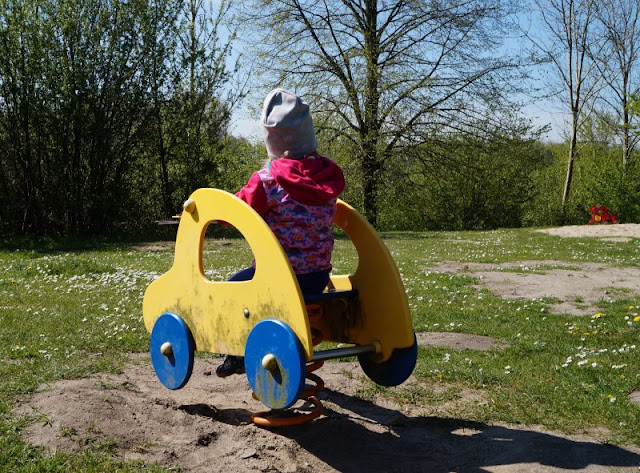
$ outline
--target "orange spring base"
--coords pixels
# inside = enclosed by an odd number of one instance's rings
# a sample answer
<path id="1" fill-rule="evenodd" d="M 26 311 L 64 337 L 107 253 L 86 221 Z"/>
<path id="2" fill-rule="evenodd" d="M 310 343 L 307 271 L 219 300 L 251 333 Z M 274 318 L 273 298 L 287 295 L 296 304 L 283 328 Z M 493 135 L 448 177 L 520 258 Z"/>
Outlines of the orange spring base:
<path id="1" fill-rule="evenodd" d="M 311 373 L 322 366 L 324 362 L 320 361 L 306 366 L 307 373 L 306 378 L 315 382 L 315 386 L 311 386 L 303 391 L 300 396 L 300 399 L 311 403 L 315 407 L 312 411 L 304 414 L 298 413 L 294 413 L 288 410 L 276 410 L 259 412 L 252 414 L 252 421 L 257 425 L 265 427 L 284 427 L 304 424 L 320 416 L 324 410 L 321 402 L 316 396 L 317 392 L 324 388 L 324 382 L 320 377 Z"/>

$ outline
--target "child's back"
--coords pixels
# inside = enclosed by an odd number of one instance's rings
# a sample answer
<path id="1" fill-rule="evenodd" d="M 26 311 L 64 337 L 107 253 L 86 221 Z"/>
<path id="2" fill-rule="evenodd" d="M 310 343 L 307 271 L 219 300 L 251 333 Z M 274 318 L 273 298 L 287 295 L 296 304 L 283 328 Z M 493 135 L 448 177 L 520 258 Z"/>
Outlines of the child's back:
<path id="1" fill-rule="evenodd" d="M 330 260 L 333 247 L 333 220 L 336 208 L 336 200 L 344 187 L 344 179 L 341 169 L 330 160 L 313 152 L 300 159 L 283 158 L 269 162 L 270 166 L 255 173 L 251 180 L 237 195 L 245 201 L 251 201 L 254 208 L 263 217 L 278 239 L 288 256 L 293 269 L 298 274 L 306 274 L 319 271 L 330 271 L 331 267 Z"/>
<path id="2" fill-rule="evenodd" d="M 308 105 L 295 95 L 283 89 L 275 89 L 267 95 L 262 112 L 262 124 L 264 139 L 269 157 L 266 167 L 254 173 L 246 184 L 236 195 L 245 201 L 261 215 L 277 237 L 288 257 L 303 293 L 322 292 L 328 283 L 331 269 L 331 255 L 334 243 L 333 230 L 333 221 L 336 209 L 336 200 L 345 187 L 343 172 L 333 161 L 316 153 L 317 144 Z M 245 371 L 242 358 L 228 356 L 216 371 L 219 377 Z M 236 274 L 231 280 L 236 281 L 251 279 L 256 270 L 252 266 Z"/>

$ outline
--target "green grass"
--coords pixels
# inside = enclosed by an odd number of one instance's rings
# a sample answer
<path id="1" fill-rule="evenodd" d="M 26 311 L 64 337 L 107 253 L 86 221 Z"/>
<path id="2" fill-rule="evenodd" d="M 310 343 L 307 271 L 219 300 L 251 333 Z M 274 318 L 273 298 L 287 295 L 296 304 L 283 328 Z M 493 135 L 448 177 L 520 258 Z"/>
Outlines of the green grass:
<path id="1" fill-rule="evenodd" d="M 628 401 L 627 393 L 640 388 L 640 322 L 634 320 L 640 312 L 640 290 L 615 303 L 602 301 L 599 305 L 602 317 L 576 317 L 549 313 L 549 299 L 521 301 L 501 299 L 484 290 L 473 290 L 470 277 L 429 272 L 431 265 L 443 261 L 498 263 L 527 260 L 550 260 L 570 262 L 602 262 L 619 266 L 638 266 L 640 262 L 640 246 L 637 241 L 613 244 L 592 239 L 565 239 L 527 230 L 500 230 L 492 232 L 474 232 L 431 235 L 427 238 L 385 240 L 398 264 L 408 293 L 416 330 L 464 332 L 495 337 L 510 343 L 508 348 L 489 352 L 465 351 L 459 352 L 443 349 L 421 349 L 415 375 L 423 384 L 425 404 L 433 414 L 438 414 L 438 403 L 434 405 L 429 393 L 431 387 L 442 383 L 482 391 L 486 403 L 473 403 L 462 414 L 467 418 L 527 424 L 539 424 L 565 432 L 587 431 L 596 427 L 603 427 L 611 432 L 611 442 L 640 444 L 637 422 L 640 408 Z M 456 238 L 462 239 L 453 245 L 445 242 Z M 403 396 L 401 388 L 393 391 L 395 396 Z"/>
<path id="2" fill-rule="evenodd" d="M 600 301 L 598 314 L 581 317 L 552 314 L 549 307 L 553 299 L 509 301 L 472 287 L 479 282 L 471 277 L 433 272 L 433 265 L 446 261 L 496 263 L 527 260 L 606 263 L 618 266 L 640 266 L 640 241 L 608 242 L 584 238 L 560 238 L 524 229 L 483 232 L 403 233 L 385 234 L 384 240 L 397 263 L 407 291 L 416 331 L 449 331 L 491 336 L 505 341 L 508 347 L 485 352 L 466 350 L 458 352 L 442 348 L 420 348 L 415 383 L 390 390 L 366 384 L 357 395 L 367 399 L 382 394 L 410 403 L 430 415 L 450 416 L 461 420 L 500 421 L 516 424 L 539 424 L 562 432 L 609 431 L 606 440 L 615 443 L 640 445 L 640 431 L 636 428 L 640 407 L 629 402 L 627 393 L 640 388 L 640 320 L 640 298 L 637 293 L 619 293 L 619 302 Z M 154 278 L 170 269 L 174 250 L 139 251 L 128 245 L 104 243 L 67 245 L 49 242 L 40 246 L 27 242 L 22 247 L 14 241 L 0 249 L 0 471 L 165 471 L 155 466 L 122 462 L 113 456 L 114 442 L 85 439 L 84 454 L 45 456 L 40 449 L 24 443 L 19 436 L 27 420 L 14 417 L 10 411 L 17 401 L 43 383 L 121 370 L 131 354 L 147 351 L 148 337 L 141 318 L 142 293 Z M 252 261 L 251 252 L 243 240 L 208 242 L 204 257 L 204 270 L 211 280 L 223 280 Z M 335 273 L 353 272 L 358 262 L 348 239 L 337 239 L 333 262 Z M 538 265 L 516 271 L 544 271 L 550 266 Z M 470 392 L 476 402 L 463 402 Z M 113 387 L 103 383 L 97 389 L 109 390 Z M 74 435 L 67 427 L 59 435 Z"/>

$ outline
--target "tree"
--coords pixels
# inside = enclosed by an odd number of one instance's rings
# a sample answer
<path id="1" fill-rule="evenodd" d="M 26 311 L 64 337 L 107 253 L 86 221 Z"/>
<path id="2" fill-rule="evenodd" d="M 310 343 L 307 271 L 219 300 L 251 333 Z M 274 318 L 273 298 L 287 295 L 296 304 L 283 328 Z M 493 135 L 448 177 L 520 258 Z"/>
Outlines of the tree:
<path id="1" fill-rule="evenodd" d="M 222 99 L 223 86 L 228 78 L 227 60 L 230 50 L 232 37 L 226 41 L 221 41 L 221 25 L 229 11 L 229 1 L 222 0 L 215 15 L 212 4 L 203 0 L 184 0 L 180 22 L 176 60 L 178 82 L 176 90 L 180 106 L 177 119 L 173 124 L 174 131 L 180 133 L 174 138 L 181 146 L 181 167 L 184 178 L 184 191 L 188 194 L 197 188 L 208 185 L 205 176 L 211 179 L 211 173 L 215 171 L 215 163 L 211 160 L 212 152 L 223 136 L 230 114 L 231 104 Z"/>
<path id="2" fill-rule="evenodd" d="M 46 0 L 3 0 L 1 4 L 0 26 L 0 120 L 2 153 L 8 158 L 2 164 L 9 189 L 2 189 L 3 195 L 15 196 L 12 220 L 16 223 L 16 213 L 21 213 L 20 229 L 32 232 L 95 232 L 116 221 L 123 212 L 126 194 L 119 187 L 134 161 L 131 150 L 138 138 L 145 109 L 144 86 L 140 79 L 145 49 L 140 33 L 145 1 L 135 0 L 126 3 L 94 0 L 68 0 L 61 2 Z"/>
<path id="3" fill-rule="evenodd" d="M 596 63 L 589 58 L 594 55 L 598 55 L 598 51 L 590 51 L 591 44 L 601 44 L 593 38 L 596 9 L 596 2 L 592 0 L 535 0 L 541 22 L 547 34 L 544 39 L 529 32 L 528 37 L 554 67 L 559 82 L 564 90 L 564 96 L 569 108 L 570 119 L 569 145 L 566 175 L 562 198 L 563 209 L 569 199 L 575 160 L 578 153 L 577 140 L 579 130 L 581 126 L 581 117 L 587 117 L 586 108 L 593 100 L 599 91 L 600 85 Z"/>
<path id="4" fill-rule="evenodd" d="M 91 0 L 69 0 L 64 2 L 50 2 L 46 11 L 52 40 L 47 47 L 52 59 L 45 84 L 47 90 L 60 97 L 60 110 L 54 108 L 51 116 L 52 138 L 55 145 L 51 158 L 63 173 L 55 176 L 60 180 L 54 188 L 65 189 L 64 199 L 59 203 L 68 230 L 74 233 L 99 233 L 102 226 L 109 226 L 120 218 L 128 204 L 127 193 L 122 193 L 123 180 L 136 160 L 132 151 L 140 137 L 141 124 L 146 112 L 145 83 L 140 80 L 147 49 L 141 30 L 147 3 L 142 0 L 127 2 Z M 49 108 L 53 105 L 51 96 L 48 101 Z"/>
<path id="5" fill-rule="evenodd" d="M 46 141 L 38 132 L 44 129 L 43 103 L 46 99 L 46 93 L 41 84 L 41 79 L 45 75 L 45 63 L 46 57 L 43 46 L 44 38 L 41 18 L 42 4 L 38 2 L 29 2 L 9 0 L 1 0 L 0 11 L 4 12 L 0 19 L 0 153 L 3 157 L 0 163 L 4 182 L 3 191 L 13 204 L 5 209 L 6 217 L 21 229 L 40 225 L 43 217 L 42 203 L 42 182 L 47 169 L 44 165 L 41 151 L 46 145 Z"/>
<path id="6" fill-rule="evenodd" d="M 415 150 L 421 154 L 433 154 L 437 148 L 452 161 L 462 165 L 450 166 L 433 166 L 426 175 L 420 160 L 408 159 L 406 155 L 398 155 L 397 178 L 384 181 L 387 203 L 381 213 L 381 225 L 384 229 L 441 230 L 463 230 L 522 226 L 524 217 L 529 210 L 529 203 L 536 191 L 533 187 L 532 175 L 535 171 L 548 165 L 551 157 L 542 150 L 539 138 L 543 130 L 535 130 L 527 121 L 512 117 L 506 122 L 492 126 L 491 133 L 476 137 L 464 135 L 451 136 L 449 142 L 431 143 L 428 150 Z M 490 125 L 483 123 L 478 128 L 490 129 Z"/>
<path id="7" fill-rule="evenodd" d="M 143 146 L 157 157 L 160 172 L 159 181 L 160 198 L 162 203 L 162 210 L 165 215 L 170 215 L 175 205 L 173 197 L 174 187 L 173 181 L 170 177 L 170 169 L 171 152 L 167 137 L 170 132 L 166 128 L 171 126 L 171 122 L 167 118 L 167 104 L 175 94 L 175 79 L 170 66 L 177 47 L 176 34 L 176 26 L 182 0 L 173 0 L 168 2 L 163 0 L 151 0 L 149 4 L 146 20 L 143 24 L 146 41 L 149 46 L 149 52 L 145 66 L 145 75 L 148 79 L 150 96 L 149 119 L 149 136 Z"/>
<path id="8" fill-rule="evenodd" d="M 436 135 L 444 135 L 460 131 L 469 132 L 480 115 L 492 116 L 507 87 L 502 75 L 514 68 L 515 63 L 500 53 L 499 48 L 508 3 L 501 0 L 378 1 L 372 0 L 255 0 L 247 2 L 237 18 L 253 31 L 245 31 L 259 55 L 264 86 L 282 85 L 294 88 L 312 104 L 318 129 L 328 141 L 338 138 L 349 140 L 360 169 L 364 214 L 373 225 L 377 225 L 381 183 L 395 153 L 406 153 L 427 143 Z"/>
<path id="9" fill-rule="evenodd" d="M 229 59 L 235 34 L 223 31 L 229 13 L 231 1 L 225 0 L 215 3 L 202 0 L 175 0 L 176 9 L 167 10 L 173 15 L 169 39 L 164 35 L 161 21 L 155 34 L 160 53 L 159 66 L 154 68 L 151 91 L 153 107 L 152 120 L 155 137 L 151 145 L 158 160 L 165 215 L 176 211 L 176 205 L 197 188 L 218 184 L 218 161 L 231 111 L 235 105 L 244 96 L 244 91 L 231 88 L 230 83 L 237 70 L 237 64 L 229 66 Z"/>
<path id="10" fill-rule="evenodd" d="M 217 34 L 229 2 L 221 1 L 219 16 L 215 16 L 204 1 L 176 0 L 165 2 L 155 0 L 0 0 L 0 200 L 0 226 L 34 233 L 95 234 L 139 228 L 140 220 L 150 222 L 158 214 L 165 216 L 175 204 L 174 197 L 187 195 L 196 187 L 216 181 L 216 151 L 220 149 L 231 102 L 222 90 L 230 75 L 226 65 L 232 36 L 223 40 Z"/>
<path id="11" fill-rule="evenodd" d="M 615 113 L 614 127 L 621 140 L 623 170 L 627 168 L 633 150 L 640 140 L 640 136 L 633 133 L 638 119 L 633 112 L 633 97 L 640 92 L 640 77 L 636 69 L 640 60 L 640 0 L 602 0 L 598 5 L 597 16 L 604 29 L 605 48 L 597 58 L 605 81 L 611 94 L 602 97 L 605 102 Z"/>

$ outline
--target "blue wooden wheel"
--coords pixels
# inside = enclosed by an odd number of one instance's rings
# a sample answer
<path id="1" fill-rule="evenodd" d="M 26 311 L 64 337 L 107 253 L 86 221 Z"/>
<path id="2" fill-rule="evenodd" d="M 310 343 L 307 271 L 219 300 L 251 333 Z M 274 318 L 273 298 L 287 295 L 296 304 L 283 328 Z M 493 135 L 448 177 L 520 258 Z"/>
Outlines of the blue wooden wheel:
<path id="1" fill-rule="evenodd" d="M 269 408 L 276 409 L 284 409 L 295 403 L 304 387 L 306 374 L 305 361 L 305 355 L 300 342 L 293 330 L 284 322 L 274 319 L 265 319 L 256 324 L 248 336 L 245 348 L 245 369 L 249 383 L 256 397 Z"/>
<path id="2" fill-rule="evenodd" d="M 377 384 L 388 387 L 400 385 L 409 378 L 415 367 L 417 359 L 417 341 L 414 333 L 414 343 L 411 347 L 393 350 L 391 357 L 386 361 L 382 363 L 378 363 L 373 360 L 370 354 L 359 355 L 358 360 L 365 374 L 373 381 Z"/>
<path id="3" fill-rule="evenodd" d="M 195 345 L 190 331 L 183 319 L 174 313 L 167 312 L 161 315 L 156 321 L 151 332 L 150 345 L 151 360 L 156 374 L 161 383 L 169 389 L 175 390 L 183 387 L 189 379 L 193 369 Z"/>

